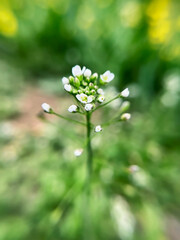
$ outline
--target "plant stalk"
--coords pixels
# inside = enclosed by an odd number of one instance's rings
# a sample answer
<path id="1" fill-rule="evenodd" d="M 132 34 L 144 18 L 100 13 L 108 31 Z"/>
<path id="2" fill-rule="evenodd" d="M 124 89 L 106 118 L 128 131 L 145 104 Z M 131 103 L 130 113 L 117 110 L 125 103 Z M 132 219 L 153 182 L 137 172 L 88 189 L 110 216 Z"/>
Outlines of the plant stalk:
<path id="1" fill-rule="evenodd" d="M 87 169 L 89 178 L 91 178 L 93 165 L 93 155 L 91 143 L 91 113 L 87 112 L 86 118 L 87 134 Z"/>

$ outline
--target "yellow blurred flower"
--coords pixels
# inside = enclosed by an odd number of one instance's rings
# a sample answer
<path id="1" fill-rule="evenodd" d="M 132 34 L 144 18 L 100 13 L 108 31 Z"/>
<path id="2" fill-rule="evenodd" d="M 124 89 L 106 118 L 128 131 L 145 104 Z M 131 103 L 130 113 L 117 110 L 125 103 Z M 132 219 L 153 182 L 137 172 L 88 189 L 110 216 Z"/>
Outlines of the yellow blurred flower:
<path id="1" fill-rule="evenodd" d="M 13 13 L 13 12 L 8 9 L 7 9 L 3 8 L 5 9 L 0 9 L 0 33 L 6 36 L 10 37 L 15 35 L 17 31 L 18 27 L 18 24 L 16 19 Z"/>
<path id="2" fill-rule="evenodd" d="M 149 5 L 147 9 L 147 15 L 149 18 L 149 37 L 151 42 L 157 44 L 159 44 L 164 43 L 168 41 L 171 35 L 171 30 L 170 11 L 170 1 L 168 0 L 153 0 Z"/>

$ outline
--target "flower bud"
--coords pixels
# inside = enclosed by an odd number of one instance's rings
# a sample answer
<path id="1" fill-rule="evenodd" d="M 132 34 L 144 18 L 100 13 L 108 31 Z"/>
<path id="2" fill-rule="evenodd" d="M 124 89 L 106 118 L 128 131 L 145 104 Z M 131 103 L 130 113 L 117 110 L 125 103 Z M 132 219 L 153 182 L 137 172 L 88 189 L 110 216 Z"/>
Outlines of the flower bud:
<path id="1" fill-rule="evenodd" d="M 86 77 L 90 77 L 92 73 L 91 70 L 87 69 L 84 71 L 84 76 Z"/>
<path id="2" fill-rule="evenodd" d="M 89 103 L 85 105 L 85 110 L 87 111 L 91 111 L 93 108 L 93 104 L 89 104 Z"/>
<path id="3" fill-rule="evenodd" d="M 83 149 L 77 149 L 74 151 L 74 155 L 77 157 L 78 157 L 83 153 Z"/>
<path id="4" fill-rule="evenodd" d="M 130 102 L 128 101 L 124 101 L 121 106 L 120 109 L 121 114 L 122 113 L 128 110 L 130 106 Z"/>
<path id="5" fill-rule="evenodd" d="M 87 86 L 89 84 L 87 82 L 83 80 L 82 83 L 83 86 Z"/>
<path id="6" fill-rule="evenodd" d="M 93 83 L 89 83 L 89 87 L 90 89 L 94 89 L 94 84 Z"/>
<path id="7" fill-rule="evenodd" d="M 66 84 L 65 83 L 64 88 L 67 92 L 71 92 L 72 90 L 72 86 L 70 84 Z"/>
<path id="8" fill-rule="evenodd" d="M 76 77 L 73 82 L 73 85 L 77 88 L 79 88 L 80 84 L 80 82 L 78 78 Z"/>
<path id="9" fill-rule="evenodd" d="M 68 110 L 70 113 L 74 113 L 77 112 L 78 108 L 79 107 L 75 105 L 71 105 L 68 109 Z"/>
<path id="10" fill-rule="evenodd" d="M 69 78 L 69 83 L 72 84 L 73 84 L 74 80 L 74 78 L 75 77 L 71 76 Z"/>
<path id="11" fill-rule="evenodd" d="M 103 89 L 99 88 L 97 91 L 98 94 L 103 95 L 104 95 L 104 93 Z"/>
<path id="12" fill-rule="evenodd" d="M 122 120 L 126 121 L 130 119 L 131 118 L 131 114 L 129 113 L 124 113 L 123 115 L 122 113 L 121 120 Z"/>
<path id="13" fill-rule="evenodd" d="M 125 89 L 121 92 L 121 96 L 124 97 L 128 97 L 129 95 L 129 89 L 127 88 Z"/>
<path id="14" fill-rule="evenodd" d="M 95 132 L 99 132 L 103 130 L 102 129 L 101 125 L 97 125 L 94 130 Z"/>
<path id="15" fill-rule="evenodd" d="M 98 75 L 99 74 L 95 73 L 91 76 L 90 80 L 93 82 L 97 80 L 98 76 Z"/>
<path id="16" fill-rule="evenodd" d="M 68 84 L 69 84 L 69 79 L 65 77 L 63 77 L 62 80 L 63 85 Z"/>
<path id="17" fill-rule="evenodd" d="M 51 113 L 52 109 L 50 105 L 46 103 L 43 103 L 41 106 L 45 113 L 46 112 L 47 113 Z"/>

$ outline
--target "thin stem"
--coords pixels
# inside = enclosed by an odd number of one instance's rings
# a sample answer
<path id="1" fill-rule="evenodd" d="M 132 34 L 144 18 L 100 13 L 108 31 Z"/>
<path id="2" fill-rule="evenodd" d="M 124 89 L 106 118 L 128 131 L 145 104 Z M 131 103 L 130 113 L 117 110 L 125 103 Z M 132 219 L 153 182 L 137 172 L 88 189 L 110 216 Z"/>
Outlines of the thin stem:
<path id="1" fill-rule="evenodd" d="M 113 98 L 107 102 L 103 104 L 100 105 L 93 110 L 96 111 L 98 109 L 107 105 L 113 101 L 119 98 L 121 96 L 119 95 Z"/>
<path id="2" fill-rule="evenodd" d="M 80 122 L 76 120 L 66 117 L 63 116 L 55 112 L 50 113 L 53 114 L 61 118 L 70 122 L 71 122 L 85 126 L 86 126 L 86 124 L 82 122 Z"/>
<path id="3" fill-rule="evenodd" d="M 102 124 L 100 125 L 104 127 L 105 127 L 115 123 L 123 121 L 120 119 L 115 118 L 111 120 Z"/>
<path id="4" fill-rule="evenodd" d="M 92 171 L 93 159 L 93 155 L 91 143 L 91 121 L 90 123 L 91 117 L 91 113 L 87 112 L 86 119 L 87 135 L 87 168 L 89 177 L 90 179 Z"/>

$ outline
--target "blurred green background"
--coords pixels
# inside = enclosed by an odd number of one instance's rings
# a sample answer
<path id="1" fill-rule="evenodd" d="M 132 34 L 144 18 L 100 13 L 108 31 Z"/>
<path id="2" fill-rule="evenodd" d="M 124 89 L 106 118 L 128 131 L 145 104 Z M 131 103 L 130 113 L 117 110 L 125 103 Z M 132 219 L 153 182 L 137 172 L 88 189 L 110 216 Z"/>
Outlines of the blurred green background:
<path id="1" fill-rule="evenodd" d="M 59 239 L 64 240 L 100 240 L 179 240 L 180 232 L 180 179 L 179 175 L 180 163 L 180 25 L 180 1 L 166 0 L 60 0 L 0 0 L 0 180 L 0 240 L 55 240 Z M 61 77 L 71 75 L 71 67 L 77 64 L 90 68 L 94 72 L 103 73 L 108 69 L 116 75 L 108 91 L 112 93 L 129 86 L 132 118 L 129 123 L 115 125 L 106 129 L 93 140 L 94 156 L 94 175 L 91 194 L 87 197 L 85 187 L 86 176 L 85 167 L 86 153 L 76 160 L 72 152 L 83 145 L 85 130 L 51 116 L 42 121 L 38 116 L 43 102 L 49 103 L 59 112 L 68 115 L 67 109 L 73 100 L 62 90 Z M 102 119 L 107 119 L 117 109 L 112 105 L 95 117 L 94 121 L 98 124 Z M 138 165 L 141 169 L 133 174 L 128 170 L 131 165 Z"/>

